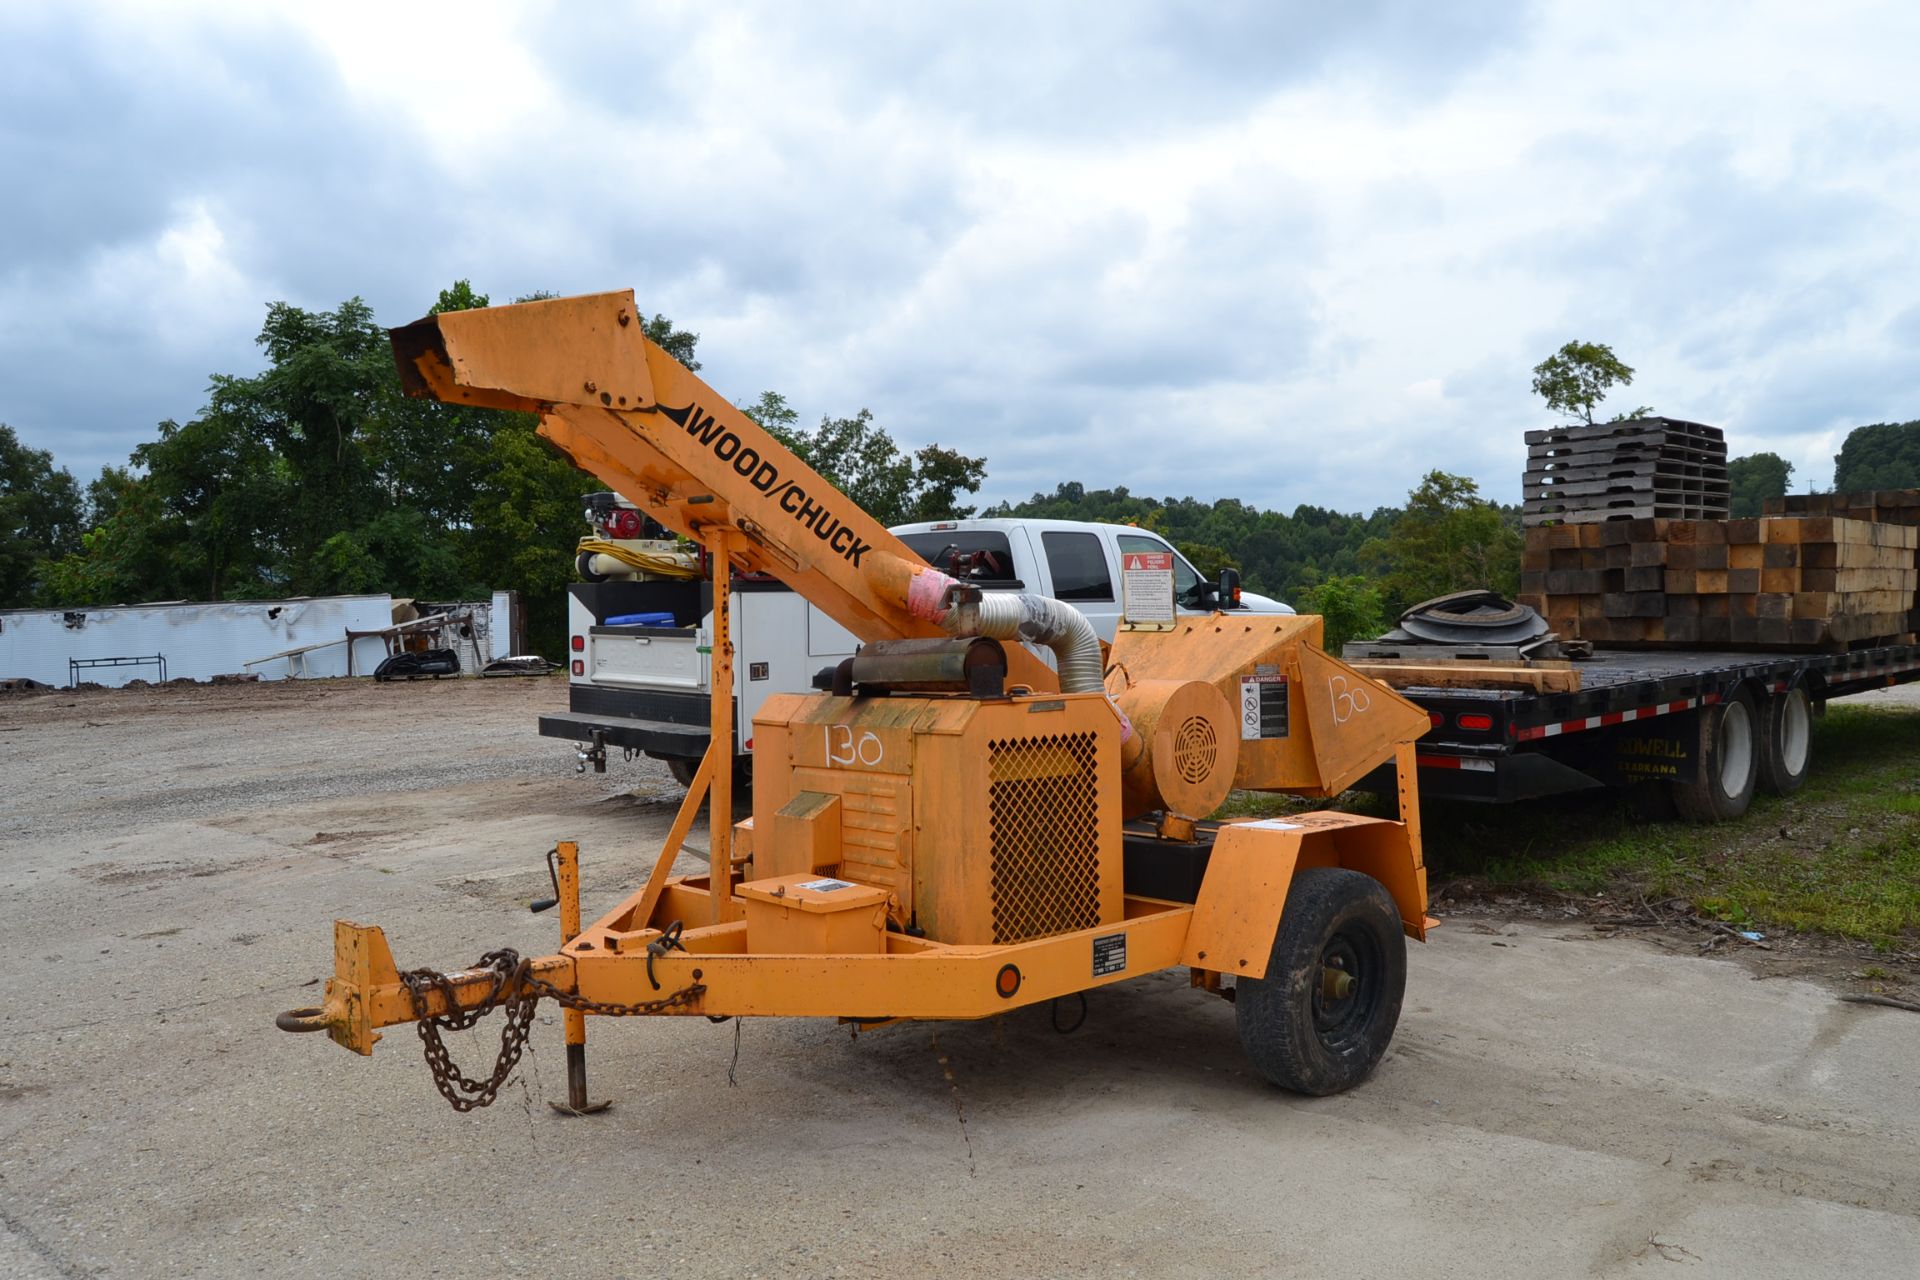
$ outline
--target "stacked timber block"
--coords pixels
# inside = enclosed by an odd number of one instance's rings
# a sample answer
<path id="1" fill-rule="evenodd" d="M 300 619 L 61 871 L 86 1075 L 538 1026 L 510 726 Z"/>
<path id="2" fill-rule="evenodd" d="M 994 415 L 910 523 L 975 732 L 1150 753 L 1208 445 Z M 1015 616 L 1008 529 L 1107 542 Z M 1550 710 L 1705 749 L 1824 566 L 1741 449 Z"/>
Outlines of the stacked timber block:
<path id="1" fill-rule="evenodd" d="M 1596 523 L 1651 518 L 1719 518 L 1728 514 L 1729 486 L 1725 438 L 1719 428 L 1659 417 L 1611 423 L 1570 426 L 1527 432 L 1528 464 L 1523 479 L 1523 524 L 1528 527 L 1549 523 Z"/>
<path id="2" fill-rule="evenodd" d="M 1920 488 L 1911 489 L 1866 491 L 1843 493 L 1790 495 L 1765 499 L 1764 515 L 1829 516 L 1903 525 L 1920 525 Z"/>
<path id="3" fill-rule="evenodd" d="M 1527 529 L 1520 600 L 1538 610 L 1560 635 L 1615 647 L 1842 649 L 1862 642 L 1903 637 L 1920 625 L 1913 611 L 1920 584 L 1920 527 L 1827 517 L 1774 517 L 1736 520 L 1639 519 L 1597 524 L 1562 524 Z"/>
<path id="4" fill-rule="evenodd" d="M 1920 527 L 1920 487 L 1895 490 L 1860 491 L 1845 493 L 1794 495 L 1767 499 L 1763 509 L 1766 515 L 1828 516 Z M 1920 589 L 1917 589 L 1912 604 L 1913 615 L 1908 630 L 1920 632 Z"/>

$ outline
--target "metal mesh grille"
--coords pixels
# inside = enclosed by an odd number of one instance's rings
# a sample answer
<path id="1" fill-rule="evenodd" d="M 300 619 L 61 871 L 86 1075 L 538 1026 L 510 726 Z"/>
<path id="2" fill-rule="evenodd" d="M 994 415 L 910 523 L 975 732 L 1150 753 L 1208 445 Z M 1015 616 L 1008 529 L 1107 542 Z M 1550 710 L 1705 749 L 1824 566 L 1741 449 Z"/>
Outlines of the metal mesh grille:
<path id="1" fill-rule="evenodd" d="M 1181 777 L 1190 784 L 1200 784 L 1212 774 L 1218 754 L 1218 742 L 1212 724 L 1202 716 L 1192 716 L 1182 724 L 1175 738 L 1174 756 L 1176 767 Z"/>
<path id="2" fill-rule="evenodd" d="M 1005 943 L 1096 926 L 1099 922 L 1099 865 L 1095 736 L 1089 733 L 990 741 L 989 746 L 989 829 L 994 942 Z"/>

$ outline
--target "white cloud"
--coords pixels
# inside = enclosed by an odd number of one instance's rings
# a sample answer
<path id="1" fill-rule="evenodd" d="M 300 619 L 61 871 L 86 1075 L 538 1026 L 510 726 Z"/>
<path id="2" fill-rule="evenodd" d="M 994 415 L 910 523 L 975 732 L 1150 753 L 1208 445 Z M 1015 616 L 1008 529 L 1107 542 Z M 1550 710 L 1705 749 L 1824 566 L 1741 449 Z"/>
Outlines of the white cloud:
<path id="1" fill-rule="evenodd" d="M 1920 223 L 1920 96 L 1903 92 L 1920 9 L 1869 4 L 1420 6 L 1220 6 L 1177 26 L 1156 5 L 986 7 L 969 21 L 903 6 L 222 6 L 1 20 L 68 132 L 26 155 L 45 192 L 0 251 L 0 327 L 40 333 L 34 356 L 0 369 L 0 415 L 32 438 L 52 404 L 69 404 L 105 283 L 119 278 L 174 321 L 128 328 L 123 356 L 156 403 L 93 423 L 112 461 L 157 417 L 191 411 L 209 370 L 251 366 L 251 335 L 267 300 L 326 307 L 359 293 L 397 323 L 458 276 L 495 296 L 636 286 L 644 304 L 701 333 L 706 373 L 732 395 L 778 388 L 808 416 L 870 407 L 910 445 L 936 439 L 989 457 L 991 498 L 1063 481 L 1359 509 L 1395 501 L 1433 466 L 1474 474 L 1491 495 L 1517 497 L 1523 432 L 1545 416 L 1529 391 L 1530 366 L 1571 336 L 1607 341 L 1640 372 L 1628 399 L 1726 426 L 1735 451 L 1776 448 L 1819 482 L 1847 425 L 1920 416 L 1911 300 L 1920 290 L 1910 228 Z"/>

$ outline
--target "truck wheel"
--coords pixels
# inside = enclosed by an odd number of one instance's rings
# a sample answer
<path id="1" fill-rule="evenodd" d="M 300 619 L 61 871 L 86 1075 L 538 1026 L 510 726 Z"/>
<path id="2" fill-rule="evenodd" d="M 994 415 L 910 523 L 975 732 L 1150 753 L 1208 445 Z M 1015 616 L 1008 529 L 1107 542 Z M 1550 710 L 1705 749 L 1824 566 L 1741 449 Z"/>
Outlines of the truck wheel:
<path id="1" fill-rule="evenodd" d="M 672 777 L 684 788 L 690 788 L 701 762 L 697 759 L 682 757 L 663 757 Z M 736 794 L 751 794 L 752 766 L 750 755 L 736 758 L 733 781 Z"/>
<path id="2" fill-rule="evenodd" d="M 1354 1087 L 1374 1069 L 1393 1035 L 1403 999 L 1406 973 L 1405 939 L 1395 902 L 1380 882 L 1359 872 L 1336 868 L 1310 868 L 1297 872 L 1289 889 L 1265 979 L 1239 979 L 1235 995 L 1236 1022 L 1243 1048 L 1256 1069 L 1271 1083 L 1302 1094 L 1326 1096 Z"/>
<path id="3" fill-rule="evenodd" d="M 1797 686 L 1768 699 L 1759 783 L 1771 794 L 1785 796 L 1796 792 L 1804 783 L 1810 768 L 1813 718 L 1811 698 L 1804 687 Z"/>
<path id="4" fill-rule="evenodd" d="M 1692 783 L 1673 783 L 1673 799 L 1681 817 L 1692 822 L 1705 823 L 1734 819 L 1747 812 L 1758 780 L 1761 733 L 1752 695 L 1743 689 L 1717 706 L 1702 708 L 1697 717 L 1696 776 Z"/>

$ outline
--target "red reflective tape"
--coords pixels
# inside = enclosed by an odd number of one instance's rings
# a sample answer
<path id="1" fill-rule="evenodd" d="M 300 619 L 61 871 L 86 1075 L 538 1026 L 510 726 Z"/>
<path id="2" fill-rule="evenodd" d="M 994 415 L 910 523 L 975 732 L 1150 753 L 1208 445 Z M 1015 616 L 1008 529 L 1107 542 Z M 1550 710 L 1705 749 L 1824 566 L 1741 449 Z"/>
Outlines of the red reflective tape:
<path id="1" fill-rule="evenodd" d="M 1420 767 L 1440 769 L 1458 769 L 1462 767 L 1461 757 L 1424 755 L 1416 755 L 1416 762 Z"/>
<path id="2" fill-rule="evenodd" d="M 1600 727 L 1609 727 L 1625 723 L 1688 710 L 1700 705 L 1711 705 L 1720 701 L 1719 695 L 1709 694 L 1697 699 L 1685 699 L 1617 712 L 1610 712 L 1588 718 L 1514 730 L 1514 735 L 1518 740 L 1527 741 Z"/>

